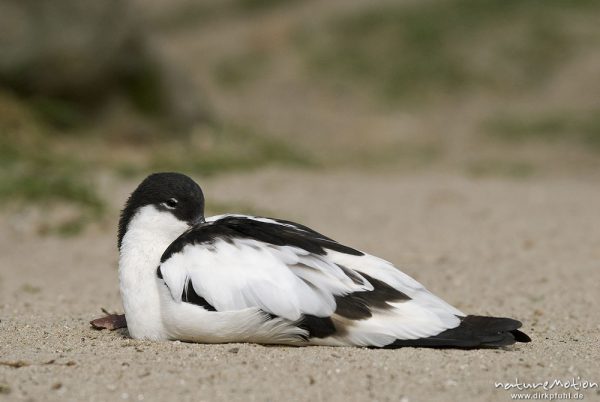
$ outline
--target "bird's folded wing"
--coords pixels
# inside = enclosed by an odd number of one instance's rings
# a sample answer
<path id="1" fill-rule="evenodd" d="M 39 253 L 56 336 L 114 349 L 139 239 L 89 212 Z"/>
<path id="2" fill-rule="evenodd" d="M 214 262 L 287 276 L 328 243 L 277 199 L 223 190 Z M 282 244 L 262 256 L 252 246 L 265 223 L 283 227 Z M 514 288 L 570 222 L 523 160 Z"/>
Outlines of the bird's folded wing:
<path id="1" fill-rule="evenodd" d="M 257 307 L 270 314 L 295 321 L 307 316 L 332 317 L 337 325 L 350 325 L 348 335 L 354 344 L 385 344 L 396 339 L 410 339 L 433 335 L 459 324 L 458 316 L 465 315 L 428 291 L 419 283 L 384 260 L 344 246 L 318 233 L 297 224 L 276 222 L 268 219 L 236 216 L 217 219 L 204 227 L 195 228 L 175 241 L 165 253 L 159 271 L 175 302 L 185 301 L 191 287 L 204 307 L 218 311 L 229 311 Z M 373 339 L 383 334 L 385 339 Z"/>
<path id="2" fill-rule="evenodd" d="M 314 315 L 323 317 L 332 315 L 336 310 L 335 296 L 373 289 L 370 283 L 357 273 L 350 274 L 328 259 L 291 246 L 275 246 L 251 239 L 217 239 L 208 247 L 201 245 L 189 245 L 163 262 L 160 268 L 162 276 L 175 301 L 181 301 L 186 286 L 193 286 L 193 290 L 218 311 L 238 310 L 251 307 L 258 307 L 266 312 L 295 321 L 305 314 Z"/>

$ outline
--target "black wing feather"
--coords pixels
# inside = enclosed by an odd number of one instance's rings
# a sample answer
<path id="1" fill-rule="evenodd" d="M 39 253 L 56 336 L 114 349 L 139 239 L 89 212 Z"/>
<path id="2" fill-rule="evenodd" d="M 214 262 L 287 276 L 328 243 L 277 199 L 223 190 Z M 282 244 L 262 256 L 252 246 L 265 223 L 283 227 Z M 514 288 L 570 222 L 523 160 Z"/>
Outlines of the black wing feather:
<path id="1" fill-rule="evenodd" d="M 217 239 L 232 240 L 237 238 L 250 239 L 278 246 L 290 246 L 297 247 L 318 255 L 324 255 L 328 249 L 352 255 L 361 256 L 365 253 L 341 244 L 301 225 L 297 224 L 291 225 L 291 223 L 281 224 L 258 221 L 250 218 L 234 216 L 228 216 L 212 222 L 208 222 L 195 226 L 183 234 L 170 245 L 161 257 L 161 264 L 174 254 L 181 251 L 187 244 L 213 244 Z"/>
<path id="2" fill-rule="evenodd" d="M 461 318 L 461 322 L 458 327 L 446 330 L 437 335 L 426 338 L 407 340 L 397 340 L 391 344 L 386 346 L 386 348 L 397 348 L 406 346 L 427 347 L 453 347 L 462 348 L 495 347 L 511 345 L 517 342 L 531 342 L 530 337 L 517 329 L 523 325 L 519 321 L 508 318 L 489 317 L 470 315 Z"/>

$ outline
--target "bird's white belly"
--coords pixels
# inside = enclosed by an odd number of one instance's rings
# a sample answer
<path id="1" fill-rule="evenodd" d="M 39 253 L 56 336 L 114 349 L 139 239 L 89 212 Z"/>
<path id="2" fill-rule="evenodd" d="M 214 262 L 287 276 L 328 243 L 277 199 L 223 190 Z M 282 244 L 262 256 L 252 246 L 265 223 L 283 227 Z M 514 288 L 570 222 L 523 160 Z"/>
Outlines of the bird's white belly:
<path id="1" fill-rule="evenodd" d="M 161 304 L 163 327 L 168 339 L 205 343 L 251 342 L 262 343 L 293 344 L 305 343 L 301 336 L 307 333 L 303 330 L 298 328 L 285 319 L 271 319 L 258 308 L 249 308 L 241 310 L 221 312 L 209 311 L 199 306 L 185 302 L 176 302 L 172 297 L 167 287 L 163 284 L 159 289 Z"/>

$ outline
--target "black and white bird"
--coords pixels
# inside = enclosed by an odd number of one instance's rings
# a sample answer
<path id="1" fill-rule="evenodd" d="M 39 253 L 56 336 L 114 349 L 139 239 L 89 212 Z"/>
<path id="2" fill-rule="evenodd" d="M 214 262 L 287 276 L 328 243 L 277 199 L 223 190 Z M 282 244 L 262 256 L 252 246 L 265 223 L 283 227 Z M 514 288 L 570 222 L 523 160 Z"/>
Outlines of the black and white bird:
<path id="1" fill-rule="evenodd" d="M 223 215 L 205 218 L 203 192 L 190 177 L 176 173 L 155 173 L 146 178 L 130 196 L 121 215 L 118 234 L 120 288 L 129 333 L 134 338 L 157 340 L 176 340 L 206 343 L 249 342 L 268 344 L 385 347 L 415 346 L 468 348 L 505 346 L 518 342 L 530 342 L 530 337 L 518 330 L 522 323 L 512 319 L 466 315 L 426 290 L 422 285 L 386 261 L 339 243 L 303 225 L 283 220 L 241 215 Z"/>

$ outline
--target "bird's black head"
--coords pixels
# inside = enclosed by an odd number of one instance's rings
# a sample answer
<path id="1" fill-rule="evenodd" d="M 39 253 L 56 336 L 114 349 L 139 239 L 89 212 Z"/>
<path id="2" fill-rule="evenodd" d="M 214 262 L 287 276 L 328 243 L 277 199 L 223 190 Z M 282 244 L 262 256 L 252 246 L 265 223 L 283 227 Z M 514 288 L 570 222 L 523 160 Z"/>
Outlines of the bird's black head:
<path id="1" fill-rule="evenodd" d="M 179 220 L 190 225 L 204 221 L 204 197 L 201 188 L 190 178 L 185 175 L 177 173 L 156 173 L 149 176 L 136 188 L 127 201 L 120 217 L 118 233 L 118 247 L 120 248 L 124 236 L 128 228 L 129 223 L 139 209 L 152 204 L 159 211 L 169 212 Z"/>

